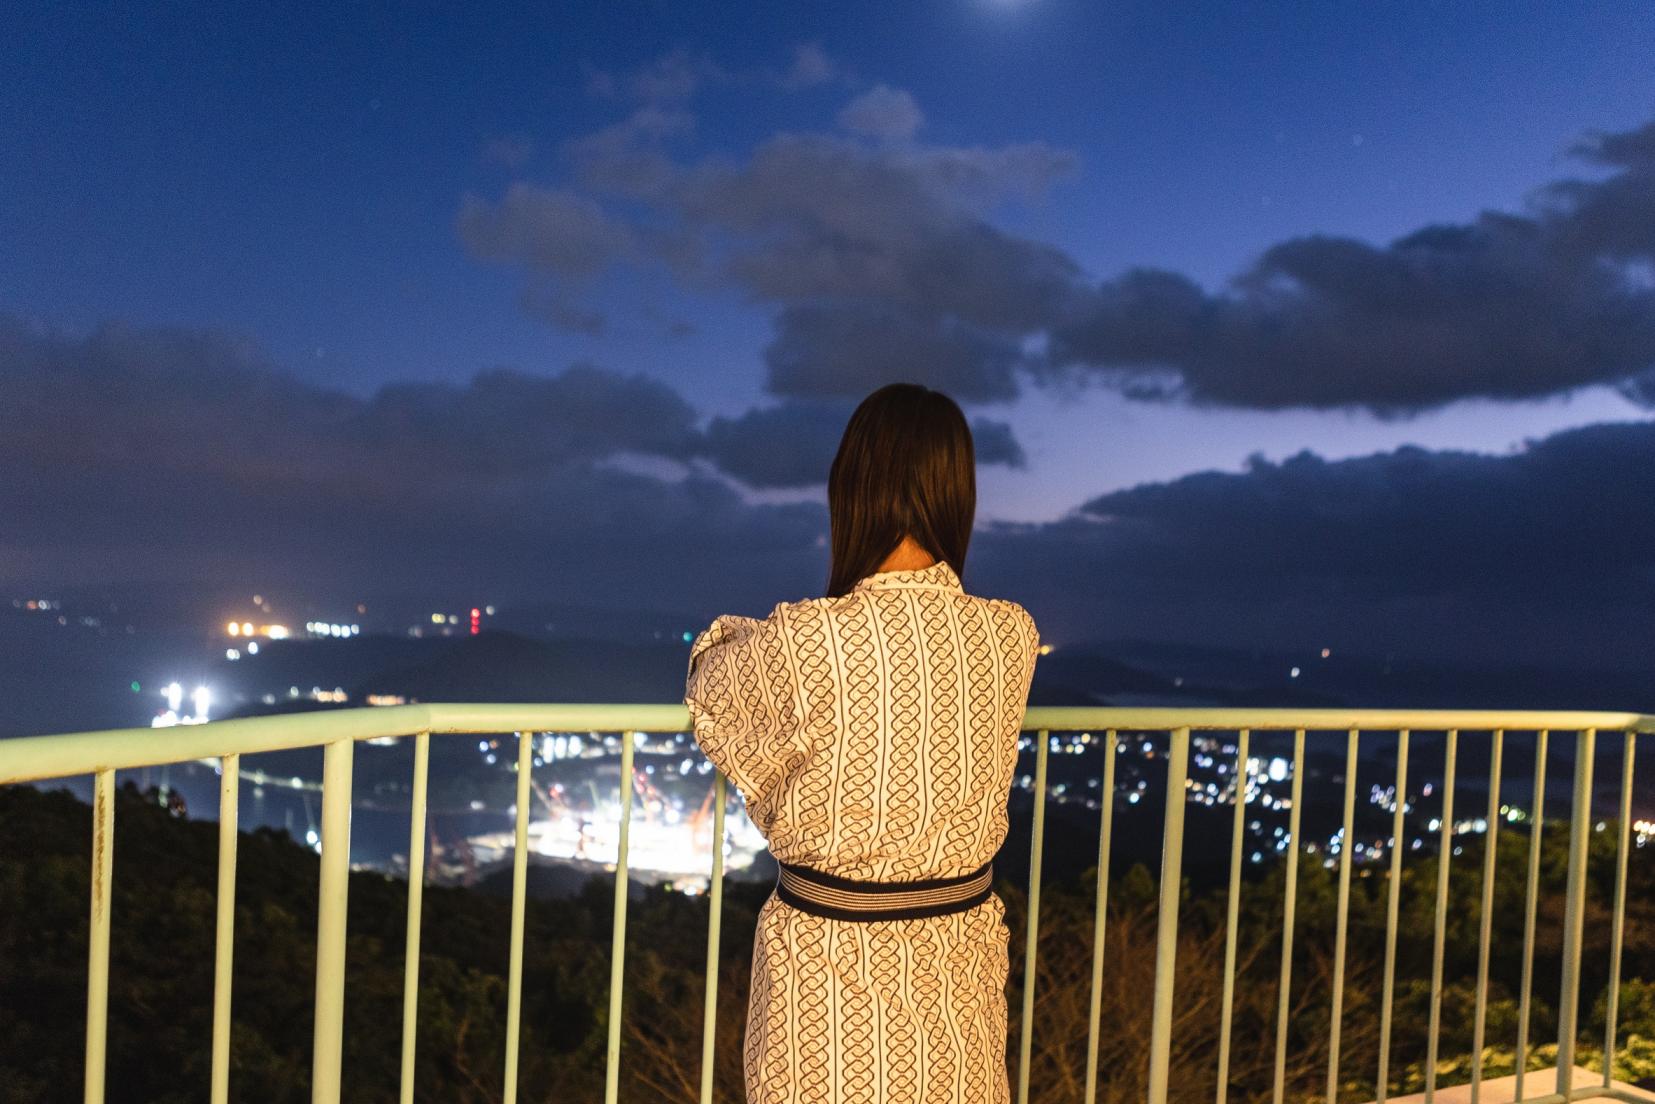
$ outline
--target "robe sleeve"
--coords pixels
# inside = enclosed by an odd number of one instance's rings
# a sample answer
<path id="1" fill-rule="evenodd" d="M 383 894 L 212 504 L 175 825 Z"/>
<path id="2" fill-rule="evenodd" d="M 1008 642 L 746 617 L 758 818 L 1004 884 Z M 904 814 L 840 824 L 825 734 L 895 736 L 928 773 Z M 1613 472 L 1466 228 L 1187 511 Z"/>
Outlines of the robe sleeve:
<path id="1" fill-rule="evenodd" d="M 768 834 L 772 806 L 779 784 L 797 763 L 797 724 L 784 641 L 784 611 L 780 604 L 766 619 L 722 614 L 694 640 L 690 652 L 684 700 L 689 712 L 693 734 L 706 757 L 740 789 L 754 824 Z"/>

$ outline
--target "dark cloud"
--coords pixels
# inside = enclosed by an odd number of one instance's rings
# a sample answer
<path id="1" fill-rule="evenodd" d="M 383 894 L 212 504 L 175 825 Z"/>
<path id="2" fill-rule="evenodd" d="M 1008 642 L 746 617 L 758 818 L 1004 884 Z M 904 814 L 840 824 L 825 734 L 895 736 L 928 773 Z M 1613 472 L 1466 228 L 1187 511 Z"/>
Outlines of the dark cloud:
<path id="1" fill-rule="evenodd" d="M 542 273 L 582 280 L 596 275 L 634 250 L 634 235 L 627 225 L 610 217 L 594 199 L 563 189 L 548 189 L 517 182 L 494 204 L 469 195 L 463 200 L 457 224 L 461 239 L 472 254 L 483 260 L 520 263 Z"/>
<path id="2" fill-rule="evenodd" d="M 981 538 L 983 568 L 1025 590 L 1049 640 L 1136 637 L 1258 647 L 1320 647 L 1443 658 L 1506 658 L 1630 669 L 1655 640 L 1647 615 L 1655 594 L 1655 421 L 1590 426 L 1550 435 L 1506 456 L 1406 448 L 1335 462 L 1304 452 L 1276 463 L 1255 457 L 1241 473 L 1204 472 L 1098 496 L 1058 523 L 998 527 Z"/>
<path id="3" fill-rule="evenodd" d="M 646 221 L 611 226 L 597 201 L 515 188 L 495 204 L 470 199 L 464 216 L 473 251 L 541 273 L 578 271 L 622 259 L 663 263 L 693 291 L 737 286 L 756 302 L 779 307 L 769 378 L 773 393 L 797 398 L 851 393 L 878 369 L 834 343 L 850 330 L 870 348 L 883 338 L 926 346 L 916 378 L 975 397 L 1014 396 L 1025 367 L 1038 378 L 1095 377 L 1140 400 L 1260 409 L 1355 408 L 1396 418 L 1466 398 L 1533 400 L 1596 384 L 1619 386 L 1633 401 L 1648 402 L 1655 383 L 1655 122 L 1633 131 L 1590 135 L 1570 151 L 1600 173 L 1541 188 L 1524 214 L 1486 212 L 1467 224 L 1427 226 L 1384 245 L 1319 234 L 1280 241 L 1216 294 L 1180 273 L 1140 268 L 1092 285 L 1063 250 L 998 229 L 990 217 L 1004 199 L 1038 197 L 1078 164 L 1072 154 L 1037 143 L 992 148 L 934 146 L 910 141 L 921 114 L 907 94 L 879 85 L 846 108 L 844 124 L 877 142 L 825 134 L 778 133 L 744 157 L 673 158 L 667 145 L 692 126 L 681 108 L 656 105 L 568 147 L 582 188 L 645 205 Z M 1025 364 L 1000 352 L 1044 336 L 1047 356 Z"/>
<path id="4" fill-rule="evenodd" d="M 785 308 L 778 316 L 775 336 L 765 351 L 768 390 L 780 395 L 858 397 L 894 380 L 913 380 L 944 390 L 963 402 L 1009 400 L 1018 393 L 1016 371 L 1023 359 L 1019 345 L 1002 334 L 948 321 L 905 314 L 876 303 L 837 302 L 830 305 L 802 305 Z"/>
<path id="5" fill-rule="evenodd" d="M 608 330 L 608 316 L 602 311 L 584 305 L 566 284 L 547 279 L 537 279 L 525 285 L 520 296 L 520 303 L 525 313 L 563 331 L 596 337 L 604 335 Z"/>
<path id="6" fill-rule="evenodd" d="M 993 464 L 1016 468 L 1026 468 L 1027 458 L 1009 423 L 985 418 L 976 418 L 971 422 L 975 455 L 978 464 Z"/>
<path id="7" fill-rule="evenodd" d="M 412 435 L 424 449 L 440 438 L 454 455 L 441 458 L 445 466 L 459 464 L 485 475 L 530 474 L 568 461 L 600 459 L 625 450 L 676 458 L 695 446 L 695 411 L 670 387 L 642 374 L 626 376 L 587 364 L 577 364 L 554 376 L 537 376 L 504 369 L 480 373 L 467 385 L 408 383 L 384 385 L 352 419 L 365 444 L 381 448 Z"/>
<path id="8" fill-rule="evenodd" d="M 82 340 L 0 321 L 0 399 L 9 427 L 0 438 L 0 580 L 13 585 L 135 582 L 283 586 L 311 595 L 395 588 L 418 594 L 446 587 L 512 599 L 589 600 L 607 593 L 618 607 L 767 609 L 775 600 L 818 594 L 826 556 L 822 504 L 754 505 L 733 484 L 671 461 L 701 455 L 754 487 L 819 486 L 850 408 L 846 401 L 787 402 L 698 428 L 695 411 L 666 384 L 579 364 L 553 376 L 494 370 L 463 385 L 390 385 L 366 398 L 299 381 L 274 369 L 250 346 L 214 333 L 105 327 Z M 970 587 L 1024 600 L 1051 642 L 1127 637 L 1467 658 L 1520 658 L 1632 665 L 1655 644 L 1655 513 L 1655 421 L 1592 426 L 1551 435 L 1506 456 L 1402 449 L 1338 462 L 1307 454 L 1103 494 L 1052 524 L 987 524 L 973 541 Z M 974 426 L 980 462 L 1017 464 L 1021 453 L 1005 424 L 978 419 Z M 637 471 L 636 457 L 687 474 L 681 478 Z"/>
<path id="9" fill-rule="evenodd" d="M 622 121 L 566 146 L 581 192 L 518 184 L 495 203 L 468 197 L 461 215 L 462 235 L 475 255 L 521 265 L 532 277 L 579 277 L 620 260 L 660 263 L 692 291 L 739 287 L 755 301 L 782 307 L 776 351 L 789 368 L 773 375 L 777 395 L 805 397 L 857 393 L 872 370 L 859 364 L 857 379 L 836 378 L 846 361 L 842 349 L 806 346 L 813 334 L 831 338 L 848 325 L 870 339 L 878 326 L 923 354 L 904 376 L 943 387 L 963 387 L 961 398 L 1006 398 L 1017 393 L 1009 362 L 1024 335 L 1047 327 L 1081 289 L 1078 268 L 1062 251 L 997 229 L 984 213 L 1007 198 L 1033 199 L 1076 165 L 1072 155 L 1035 142 L 999 148 L 869 144 L 833 135 L 778 134 L 741 160 L 716 157 L 681 163 L 670 154 L 670 143 L 691 131 L 694 123 L 682 109 L 649 105 Z M 592 195 L 643 206 L 647 214 L 622 227 Z M 869 130 L 874 109 L 893 109 L 904 95 L 885 90 L 852 113 Z M 887 120 L 881 126 L 886 137 L 900 137 Z M 889 361 L 897 354 L 873 350 L 874 357 Z"/>
<path id="10" fill-rule="evenodd" d="M 693 134 L 696 128 L 694 116 L 680 108 L 645 105 L 623 120 L 566 143 L 563 149 L 581 186 L 591 190 L 647 200 L 665 195 L 679 178 L 680 168 L 664 147 L 671 141 Z"/>
<path id="11" fill-rule="evenodd" d="M 885 140 L 910 140 L 923 123 L 924 117 L 912 95 L 906 91 L 880 84 L 856 97 L 842 109 L 837 118 L 839 125 L 850 132 Z"/>
<path id="12" fill-rule="evenodd" d="M 1427 450 L 1416 446 L 1334 462 L 1303 451 L 1276 464 L 1254 456 L 1240 474 L 1206 472 L 1107 494 L 1085 503 L 1077 513 L 1132 534 L 1140 555 L 1129 565 L 1134 579 L 1189 579 L 1219 551 L 1229 572 L 1262 598 L 1314 591 L 1359 600 L 1394 597 L 1427 598 L 1460 591 L 1513 595 L 1540 584 L 1561 598 L 1567 591 L 1620 594 L 1636 565 L 1655 566 L 1655 515 L 1633 504 L 1655 501 L 1655 422 L 1598 425 L 1553 434 L 1509 455 Z"/>
<path id="13" fill-rule="evenodd" d="M 843 74 L 838 64 L 826 54 L 819 43 L 803 43 L 796 47 L 793 63 L 787 71 L 778 78 L 778 84 L 789 91 L 815 87 L 842 78 Z"/>
<path id="14" fill-rule="evenodd" d="M 410 482 L 436 484 L 530 477 L 561 464 L 602 460 L 624 450 L 676 458 L 695 446 L 695 411 L 671 388 L 642 374 L 625 375 L 582 364 L 545 377 L 504 369 L 480 373 L 469 384 L 388 383 L 367 399 L 295 379 L 271 366 L 249 345 L 209 331 L 104 326 L 82 340 L 35 330 L 12 320 L 0 320 L 0 362 L 8 416 L 18 423 L 0 445 L 18 463 L 93 469 L 126 464 L 248 482 L 333 482 L 360 494 L 402 494 Z"/>
<path id="15" fill-rule="evenodd" d="M 1567 244 L 1583 254 L 1607 256 L 1611 261 L 1634 262 L 1632 277 L 1647 288 L 1652 282 L 1649 264 L 1655 256 L 1655 121 L 1626 132 L 1594 132 L 1572 148 L 1571 153 L 1597 167 L 1613 170 L 1609 177 L 1589 182 L 1562 181 L 1545 190 L 1542 197 L 1554 217 L 1556 228 Z"/>
<path id="16" fill-rule="evenodd" d="M 825 485 L 829 468 L 856 402 L 795 400 L 767 407 L 755 408 L 735 417 L 716 416 L 706 429 L 704 453 L 722 469 L 755 489 L 796 488 Z M 1008 424 L 979 418 L 972 424 L 977 463 L 1021 467 L 1026 459 Z"/>
<path id="17" fill-rule="evenodd" d="M 689 99 L 705 84 L 729 79 L 731 74 L 703 52 L 679 46 L 646 66 L 624 73 L 615 73 L 586 64 L 587 90 L 594 95 L 609 98 L 623 97 L 650 103 L 677 102 Z"/>
<path id="18" fill-rule="evenodd" d="M 1053 364 L 1093 368 L 1135 396 L 1257 408 L 1362 407 L 1385 416 L 1404 415 L 1468 397 L 1519 400 L 1548 396 L 1588 385 L 1622 383 L 1655 363 L 1655 123 L 1634 132 L 1595 136 L 1575 151 L 1614 171 L 1602 181 L 1562 181 L 1537 194 L 1532 215 L 1485 213 L 1469 224 L 1427 227 L 1381 247 L 1343 238 L 1316 236 L 1288 240 L 1267 250 L 1227 291 L 1213 296 L 1176 273 L 1140 269 L 1103 283 L 1086 306 L 1052 331 L 1050 348 Z"/>
<path id="19" fill-rule="evenodd" d="M 0 439 L 0 579 L 62 582 L 192 581 L 230 585 L 261 578 L 318 594 L 334 588 L 486 586 L 499 595 L 582 597 L 609 589 L 627 602 L 677 608 L 700 576 L 733 560 L 773 586 L 800 586 L 819 575 L 817 541 L 825 529 L 820 507 L 749 506 L 731 485 L 704 475 L 669 480 L 626 470 L 628 454 L 681 459 L 702 446 L 694 409 L 659 381 L 578 365 L 549 377 L 505 370 L 485 372 L 463 386 L 417 383 L 390 384 L 366 399 L 297 380 L 269 366 L 249 345 L 212 333 L 107 326 L 80 340 L 0 319 L 0 404 L 13 426 Z M 751 604 L 762 594 L 755 580 L 724 583 Z"/>
<path id="20" fill-rule="evenodd" d="M 704 88 L 715 86 L 801 91 L 833 83 L 856 83 L 847 70 L 813 41 L 796 45 L 790 64 L 783 70 L 768 65 L 749 69 L 731 69 L 721 65 L 704 52 L 683 46 L 675 47 L 650 64 L 625 72 L 612 72 L 583 62 L 588 92 L 599 97 L 629 99 L 650 104 L 682 103 L 691 99 Z"/>
<path id="21" fill-rule="evenodd" d="M 485 161 L 513 169 L 520 168 L 530 160 L 534 152 L 534 142 L 524 135 L 507 135 L 493 138 L 486 142 L 481 153 Z"/>
<path id="22" fill-rule="evenodd" d="M 1080 270 L 1060 250 L 1003 232 L 968 211 L 947 192 L 958 167 L 939 173 L 934 161 L 889 154 L 830 136 L 782 134 L 764 143 L 745 164 L 705 161 L 688 170 L 675 193 L 677 213 L 691 226 L 716 235 L 726 247 L 714 254 L 722 274 L 760 299 L 785 304 L 833 298 L 876 299 L 890 309 L 1012 331 L 1035 330 L 1048 322 L 1073 286 Z M 971 191 L 1026 186 L 1025 168 L 998 180 L 986 162 L 971 181 Z"/>

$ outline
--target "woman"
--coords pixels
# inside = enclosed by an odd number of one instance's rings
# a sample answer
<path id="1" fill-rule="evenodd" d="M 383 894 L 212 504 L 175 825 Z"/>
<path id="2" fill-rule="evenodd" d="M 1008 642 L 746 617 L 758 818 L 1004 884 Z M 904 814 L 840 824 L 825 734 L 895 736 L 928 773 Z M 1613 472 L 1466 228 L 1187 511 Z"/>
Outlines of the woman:
<path id="1" fill-rule="evenodd" d="M 961 581 L 975 510 L 974 452 L 969 426 L 953 399 L 915 384 L 892 384 L 867 397 L 850 418 L 828 479 L 832 561 L 826 597 L 779 603 L 766 618 L 721 615 L 692 644 L 685 696 L 698 744 L 738 788 L 780 867 L 778 886 L 758 916 L 743 1058 L 749 1104 L 890 1102 L 985 1104 L 1008 1100 L 1006 984 L 1008 962 L 1003 903 L 992 892 L 990 862 L 1007 832 L 1006 806 L 1039 638 L 1033 619 L 1018 603 L 966 594 Z"/>

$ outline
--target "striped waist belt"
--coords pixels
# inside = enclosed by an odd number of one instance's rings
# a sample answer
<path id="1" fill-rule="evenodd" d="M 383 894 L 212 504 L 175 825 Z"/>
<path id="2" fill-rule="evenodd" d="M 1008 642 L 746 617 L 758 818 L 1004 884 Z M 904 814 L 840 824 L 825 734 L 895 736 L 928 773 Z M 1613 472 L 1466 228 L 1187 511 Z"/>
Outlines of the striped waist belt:
<path id="1" fill-rule="evenodd" d="M 780 861 L 776 894 L 783 902 L 803 912 L 832 919 L 855 921 L 871 921 L 915 919 L 965 911 L 987 900 L 992 890 L 992 863 L 986 863 L 976 871 L 957 877 L 904 881 L 867 881 L 850 879 Z"/>

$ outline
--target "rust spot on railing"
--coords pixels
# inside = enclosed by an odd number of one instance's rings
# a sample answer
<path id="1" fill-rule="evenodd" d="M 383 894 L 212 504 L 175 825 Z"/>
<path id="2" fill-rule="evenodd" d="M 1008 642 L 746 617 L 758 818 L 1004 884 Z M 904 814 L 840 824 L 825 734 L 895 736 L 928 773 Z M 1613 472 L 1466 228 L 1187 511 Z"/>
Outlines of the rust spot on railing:
<path id="1" fill-rule="evenodd" d="M 104 859 L 108 841 L 106 830 L 109 797 L 108 786 L 98 785 L 95 790 L 91 892 L 94 912 L 100 912 L 104 909 L 106 889 L 103 881 Z"/>

